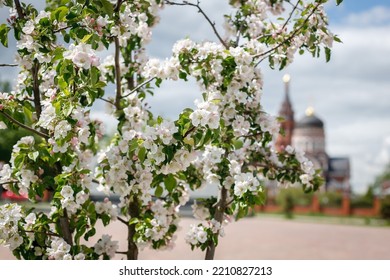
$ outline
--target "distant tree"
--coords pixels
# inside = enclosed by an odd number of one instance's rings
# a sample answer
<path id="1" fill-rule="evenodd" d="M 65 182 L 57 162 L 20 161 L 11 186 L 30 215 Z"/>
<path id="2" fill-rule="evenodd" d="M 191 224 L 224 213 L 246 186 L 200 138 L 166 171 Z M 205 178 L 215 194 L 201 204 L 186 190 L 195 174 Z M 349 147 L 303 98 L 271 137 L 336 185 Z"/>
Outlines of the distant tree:
<path id="1" fill-rule="evenodd" d="M 390 163 L 388 163 L 385 167 L 383 171 L 377 176 L 374 182 L 370 187 L 366 195 L 368 195 L 370 191 L 371 192 L 376 194 L 379 195 L 383 194 L 383 190 L 384 186 L 389 184 L 390 180 Z M 384 196 L 381 196 L 381 216 L 386 219 L 390 221 L 390 195 L 388 194 Z"/>

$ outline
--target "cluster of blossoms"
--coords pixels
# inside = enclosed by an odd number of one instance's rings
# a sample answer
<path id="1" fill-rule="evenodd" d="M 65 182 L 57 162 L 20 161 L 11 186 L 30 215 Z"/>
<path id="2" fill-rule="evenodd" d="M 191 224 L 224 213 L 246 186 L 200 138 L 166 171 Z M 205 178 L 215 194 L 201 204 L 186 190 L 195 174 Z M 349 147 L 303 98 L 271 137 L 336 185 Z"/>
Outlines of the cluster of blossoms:
<path id="1" fill-rule="evenodd" d="M 316 173 L 316 171 L 312 162 L 306 156 L 305 158 L 304 152 L 300 151 L 295 151 L 295 149 L 289 145 L 285 147 L 285 149 L 287 153 L 291 155 L 295 155 L 296 158 L 299 162 L 304 173 L 299 176 L 301 183 L 305 185 L 311 186 L 311 182 L 313 179 Z"/>
<path id="2" fill-rule="evenodd" d="M 17 7 L 10 1 L 0 1 L 0 6 L 5 5 L 12 9 L 7 25 L 0 25 L 0 43 L 5 44 L 8 31 L 14 29 L 18 47 L 17 62 L 21 67 L 14 93 L 0 93 L 0 129 L 20 124 L 38 135 L 24 137 L 15 144 L 10 164 L 6 164 L 0 172 L 0 183 L 6 188 L 35 200 L 49 190 L 52 195 L 52 210 L 50 215 L 29 213 L 25 218 L 20 207 L 8 205 L 0 206 L 0 242 L 18 251 L 19 257 L 35 259 L 83 259 L 114 258 L 119 244 L 105 233 L 91 249 L 81 243 L 80 238 L 87 239 L 96 234 L 95 223 L 100 219 L 104 225 L 117 220 L 125 223 L 129 231 L 128 247 L 139 248 L 150 246 L 155 249 L 172 248 L 179 221 L 179 208 L 188 202 L 190 189 L 194 191 L 202 187 L 212 188 L 218 195 L 194 203 L 193 213 L 200 223 L 191 226 L 185 240 L 194 248 L 206 249 L 224 235 L 224 226 L 231 215 L 242 218 L 251 206 L 262 203 L 263 186 L 266 180 L 293 181 L 302 183 L 307 188 L 318 189 L 320 180 L 310 160 L 288 146 L 285 152 L 276 152 L 272 143 L 279 130 L 278 120 L 262 111 L 261 103 L 263 80 L 258 64 L 267 57 L 272 65 L 279 64 L 282 68 L 292 61 L 296 51 L 305 49 L 317 53 L 319 46 L 331 47 L 333 36 L 326 28 L 327 20 L 320 1 L 297 4 L 287 22 L 270 23 L 270 15 L 279 15 L 284 11 L 283 2 L 269 0 L 229 1 L 237 13 L 226 17 L 227 40 L 218 42 L 195 42 L 189 39 L 180 40 L 173 47 L 171 57 L 164 60 L 148 59 L 145 44 L 151 40 L 152 28 L 158 21 L 158 11 L 164 4 L 173 5 L 170 1 L 150 0 L 106 1 L 101 5 L 68 1 L 65 5 L 52 0 L 47 11 L 37 12 L 32 5 Z M 146 100 L 153 79 L 158 87 L 165 80 L 187 80 L 190 76 L 196 80 L 204 98 L 195 101 L 195 109 L 185 109 L 174 122 L 154 117 L 147 107 Z M 118 120 L 117 131 L 110 144 L 99 152 L 98 142 L 103 134 L 101 123 L 90 119 L 90 108 L 99 98 L 111 106 L 111 112 Z M 120 204 L 114 205 L 107 198 L 102 202 L 92 202 L 89 195 L 95 182 L 99 191 L 119 196 Z M 116 83 L 115 97 L 105 95 L 107 83 Z M 115 54 L 104 57 L 102 51 L 111 45 L 115 45 Z M 97 153 L 97 166 L 94 172 L 91 164 Z M 32 233 L 37 227 L 42 231 L 37 238 Z M 294 18 L 296 22 L 290 32 L 291 24 Z"/>
<path id="3" fill-rule="evenodd" d="M 222 226 L 220 222 L 219 222 L 214 219 L 206 221 L 198 225 L 191 225 L 190 228 L 185 237 L 186 242 L 192 246 L 192 247 L 197 246 L 203 248 L 206 243 L 212 236 L 216 234 L 222 237 L 225 235 L 223 226 Z M 223 223 L 226 224 L 228 220 L 224 219 Z"/>
<path id="4" fill-rule="evenodd" d="M 62 187 L 60 194 L 62 195 L 61 204 L 64 209 L 67 209 L 70 214 L 75 214 L 77 210 L 81 208 L 81 205 L 85 203 L 88 199 L 89 195 L 83 191 L 78 192 L 75 196 L 74 193 L 73 188 L 68 185 L 66 185 Z"/>
<path id="5" fill-rule="evenodd" d="M 107 198 L 102 202 L 96 202 L 95 205 L 96 213 L 99 214 L 105 214 L 109 216 L 111 220 L 115 221 L 116 219 L 117 221 L 118 210 L 116 205 L 115 204 L 113 205 L 111 201 L 110 202 Z"/>
<path id="6" fill-rule="evenodd" d="M 111 236 L 106 234 L 102 236 L 102 237 L 94 246 L 94 252 L 99 255 L 105 255 L 109 257 L 109 258 L 113 258 L 114 257 L 116 252 L 119 247 L 118 246 L 118 241 L 113 241 L 111 240 Z"/>
<path id="7" fill-rule="evenodd" d="M 73 258 L 72 257 L 69 253 L 71 249 L 71 246 L 65 242 L 62 238 L 54 238 L 51 242 L 51 244 L 49 248 L 47 248 L 47 254 L 49 259 L 58 260 L 70 260 Z"/>
<path id="8" fill-rule="evenodd" d="M 11 251 L 15 250 L 18 247 L 23 244 L 23 239 L 20 235 L 18 226 L 21 221 L 23 214 L 22 210 L 20 205 L 15 204 L 7 204 L 0 206 L 0 245 L 8 246 Z"/>
<path id="9" fill-rule="evenodd" d="M 83 43 L 76 44 L 78 45 L 71 44 L 68 51 L 64 52 L 63 57 L 72 61 L 74 65 L 80 68 L 86 69 L 90 69 L 93 65 L 96 67 L 100 65 L 100 60 L 96 53 L 91 47 L 91 45 Z"/>
<path id="10" fill-rule="evenodd" d="M 148 43 L 151 39 L 151 25 L 147 23 L 151 18 L 154 23 L 158 21 L 157 13 L 161 5 L 157 3 L 160 1 L 148 1 L 149 5 L 146 12 L 140 12 L 139 7 L 145 4 L 140 0 L 132 1 L 128 3 L 124 3 L 124 8 L 120 15 L 119 24 L 112 27 L 110 31 L 112 36 L 118 37 L 119 42 L 120 46 L 125 46 L 132 37 L 137 36 L 140 40 L 142 44 Z"/>

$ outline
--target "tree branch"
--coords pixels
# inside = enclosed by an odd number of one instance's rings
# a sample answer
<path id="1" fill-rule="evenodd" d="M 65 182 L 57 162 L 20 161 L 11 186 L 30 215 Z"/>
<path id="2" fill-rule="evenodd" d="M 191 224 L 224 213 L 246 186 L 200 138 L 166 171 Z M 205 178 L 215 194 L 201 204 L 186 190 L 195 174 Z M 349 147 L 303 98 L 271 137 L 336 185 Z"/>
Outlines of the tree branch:
<path id="1" fill-rule="evenodd" d="M 115 106 L 115 103 L 114 102 L 109 100 L 102 97 L 99 97 L 101 98 L 97 98 L 99 99 L 106 102 L 107 103 L 108 103 Z"/>
<path id="2" fill-rule="evenodd" d="M 61 237 L 61 236 L 53 232 L 37 231 L 24 230 L 25 233 L 43 233 L 49 236 Z"/>
<path id="3" fill-rule="evenodd" d="M 151 78 L 138 85 L 127 94 L 121 97 L 124 98 L 125 98 L 129 96 L 133 93 L 137 91 L 144 86 L 149 83 L 156 78 L 155 77 Z"/>
<path id="4" fill-rule="evenodd" d="M 290 21 L 295 11 L 298 7 L 300 0 L 298 0 L 296 4 L 294 6 L 288 18 L 284 24 L 281 29 L 283 30 L 287 25 Z M 286 2 L 290 2 L 288 3 L 293 4 L 289 1 Z"/>
<path id="5" fill-rule="evenodd" d="M 53 33 L 57 33 L 67 29 L 71 27 L 72 26 L 67 26 L 57 29 L 53 30 Z"/>
<path id="6" fill-rule="evenodd" d="M 126 251 L 117 251 L 114 253 L 119 254 L 127 255 L 128 252 Z"/>
<path id="7" fill-rule="evenodd" d="M 22 8 L 19 0 L 14 0 L 16 10 L 19 18 L 21 19 L 25 18 L 24 17 L 23 9 Z"/>
<path id="8" fill-rule="evenodd" d="M 217 204 L 216 207 L 215 215 L 214 216 L 216 221 L 218 221 L 222 226 L 225 211 L 227 206 L 226 200 L 227 198 L 227 189 L 223 187 L 222 186 L 220 193 L 220 199 Z M 206 251 L 205 260 L 213 260 L 214 258 L 216 246 L 213 240 L 209 240 L 209 244 Z M 219 229 L 214 235 L 217 237 L 219 234 Z"/>
<path id="9" fill-rule="evenodd" d="M 128 235 L 127 242 L 128 240 L 127 255 L 127 259 L 130 260 L 137 260 L 138 258 L 138 249 L 137 245 L 134 241 L 134 237 L 136 233 L 136 231 L 135 224 L 128 224 Z M 140 213 L 139 212 L 140 210 L 138 201 L 136 196 L 133 196 L 131 201 L 129 203 L 128 213 L 131 218 L 138 218 Z"/>
<path id="10" fill-rule="evenodd" d="M 16 67 L 19 65 L 17 64 L 12 64 L 2 63 L 1 62 L 0 67 Z"/>
<path id="11" fill-rule="evenodd" d="M 48 135 L 44 133 L 34 129 L 18 121 L 8 114 L 2 111 L 0 111 L 0 113 L 13 123 L 23 128 L 40 136 L 46 139 L 48 139 L 50 138 L 49 135 Z"/>
<path id="12" fill-rule="evenodd" d="M 198 0 L 197 3 L 198 4 L 191 3 L 187 1 L 183 1 L 182 3 L 173 2 L 173 1 L 166 0 L 165 3 L 169 5 L 186 6 L 190 6 L 195 7 L 199 10 L 197 11 L 202 14 L 204 18 L 205 18 L 212 28 L 215 34 L 222 45 L 227 49 L 229 48 L 228 44 L 223 40 L 215 26 L 216 25 L 214 21 L 213 23 L 210 18 L 208 16 L 200 6 L 200 1 Z"/>
<path id="13" fill-rule="evenodd" d="M 114 9 L 115 12 L 118 13 L 120 9 L 121 3 L 122 5 L 123 0 L 118 0 L 116 5 Z"/>
<path id="14" fill-rule="evenodd" d="M 118 216 L 117 219 L 124 224 L 128 226 L 129 224 L 129 222 Z"/>
<path id="15" fill-rule="evenodd" d="M 39 82 L 38 75 L 39 69 L 39 65 L 36 60 L 32 68 L 33 88 L 34 101 L 35 109 L 37 114 L 37 118 L 39 121 L 41 114 L 42 110 L 40 93 L 39 88 Z"/>
<path id="16" fill-rule="evenodd" d="M 70 228 L 70 224 L 68 214 L 66 209 L 64 209 L 64 214 L 63 216 L 59 218 L 59 222 L 62 233 L 62 236 L 67 243 L 71 246 L 73 246 L 73 240 L 72 233 Z"/>
<path id="17" fill-rule="evenodd" d="M 117 110 L 120 110 L 120 103 L 122 96 L 121 76 L 120 65 L 120 48 L 118 36 L 114 38 L 115 46 L 115 70 L 116 88 L 116 92 L 115 103 L 114 103 Z"/>

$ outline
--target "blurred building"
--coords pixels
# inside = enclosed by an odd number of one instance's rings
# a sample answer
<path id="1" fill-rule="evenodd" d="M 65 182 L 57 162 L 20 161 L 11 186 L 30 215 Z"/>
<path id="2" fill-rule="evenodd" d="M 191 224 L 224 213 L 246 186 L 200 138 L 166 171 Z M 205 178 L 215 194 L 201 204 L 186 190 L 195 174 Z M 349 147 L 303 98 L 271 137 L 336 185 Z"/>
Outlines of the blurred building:
<path id="1" fill-rule="evenodd" d="M 290 98 L 289 88 L 290 78 L 287 74 L 283 78 L 285 86 L 285 96 L 278 115 L 283 119 L 281 126 L 284 131 L 284 135 L 279 135 L 276 142 L 276 148 L 281 151 L 288 145 L 290 145 L 298 150 L 305 152 L 305 156 L 312 161 L 316 169 L 321 169 L 325 180 L 325 191 L 333 190 L 346 193 L 350 193 L 351 189 L 350 182 L 350 162 L 348 157 L 330 157 L 326 151 L 326 138 L 324 122 L 316 115 L 313 108 L 309 107 L 306 111 L 305 115 L 296 122 L 293 107 Z"/>

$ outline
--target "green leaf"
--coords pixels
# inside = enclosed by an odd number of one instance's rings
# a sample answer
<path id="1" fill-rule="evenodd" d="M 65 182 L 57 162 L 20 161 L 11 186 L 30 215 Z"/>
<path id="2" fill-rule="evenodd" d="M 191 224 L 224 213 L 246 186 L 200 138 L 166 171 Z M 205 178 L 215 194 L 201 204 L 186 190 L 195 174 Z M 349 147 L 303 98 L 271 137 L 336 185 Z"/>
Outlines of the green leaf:
<path id="1" fill-rule="evenodd" d="M 99 81 L 93 85 L 95 86 L 93 87 L 98 88 L 102 88 L 106 86 L 106 83 L 102 81 Z"/>
<path id="2" fill-rule="evenodd" d="M 21 169 L 23 167 L 25 159 L 25 154 L 22 154 L 20 153 L 15 157 L 14 162 L 14 167 L 17 169 Z"/>
<path id="3" fill-rule="evenodd" d="M 179 74 L 179 78 L 184 80 L 187 81 L 187 74 L 184 72 L 180 72 Z"/>
<path id="4" fill-rule="evenodd" d="M 31 160 L 36 161 L 37 157 L 38 159 L 39 153 L 38 151 L 34 151 L 36 152 L 32 152 L 28 153 L 28 156 Z"/>
<path id="5" fill-rule="evenodd" d="M 165 186 L 169 193 L 170 193 L 174 190 L 177 185 L 177 184 L 176 180 L 172 174 L 170 174 L 164 178 L 164 182 Z"/>
<path id="6" fill-rule="evenodd" d="M 59 22 L 62 22 L 66 16 L 68 14 L 69 10 L 66 6 L 61 6 L 54 11 L 51 16 L 52 20 L 55 19 Z"/>
<path id="7" fill-rule="evenodd" d="M 76 244 L 79 244 L 80 239 L 86 231 L 86 225 L 84 224 L 78 223 L 77 228 L 77 230 L 75 236 L 75 240 Z"/>
<path id="8" fill-rule="evenodd" d="M 69 34 L 67 32 L 64 36 L 64 41 L 67 43 L 69 43 L 71 38 Z"/>
<path id="9" fill-rule="evenodd" d="M 85 240 L 88 241 L 88 239 L 96 234 L 96 230 L 97 229 L 93 228 L 87 232 L 84 237 Z"/>
<path id="10" fill-rule="evenodd" d="M 331 58 L 331 49 L 327 47 L 325 47 L 326 62 L 329 62 Z"/>
<path id="11" fill-rule="evenodd" d="M 342 41 L 339 37 L 335 35 L 333 38 L 335 42 L 342 43 Z"/>
<path id="12" fill-rule="evenodd" d="M 238 220 L 248 215 L 248 207 L 244 206 L 240 206 L 238 212 L 236 216 L 236 220 Z"/>
<path id="13" fill-rule="evenodd" d="M 341 4 L 343 1 L 344 0 L 336 0 L 336 2 L 337 6 Z"/>
<path id="14" fill-rule="evenodd" d="M 157 186 L 155 192 L 155 196 L 157 197 L 161 197 L 161 196 L 163 192 L 163 188 L 161 186 Z"/>
<path id="15" fill-rule="evenodd" d="M 95 86 L 95 85 L 99 80 L 99 73 L 100 75 L 99 71 L 96 67 L 92 67 L 91 70 L 91 85 L 94 86 Z"/>
<path id="16" fill-rule="evenodd" d="M 138 157 L 142 163 L 143 162 L 144 162 L 146 155 L 146 150 L 143 146 L 138 153 Z"/>
<path id="17" fill-rule="evenodd" d="M 114 11 L 113 5 L 107 0 L 101 0 L 102 5 L 105 12 L 111 17 L 113 15 Z"/>
<path id="18" fill-rule="evenodd" d="M 8 47 L 8 32 L 9 32 L 11 28 L 6 25 L 7 24 L 3 24 L 1 25 L 0 26 L 0 42 L 4 45 L 2 46 Z"/>
<path id="19" fill-rule="evenodd" d="M 137 218 L 131 218 L 129 222 L 129 225 L 135 224 L 139 223 L 139 219 Z"/>
<path id="20" fill-rule="evenodd" d="M 81 42 L 85 43 L 94 35 L 92 33 L 90 34 L 85 35 L 81 41 Z"/>

